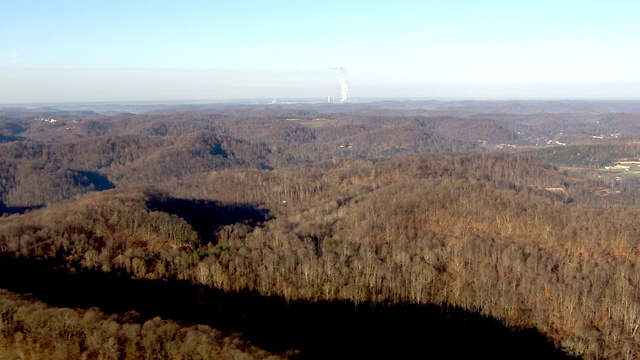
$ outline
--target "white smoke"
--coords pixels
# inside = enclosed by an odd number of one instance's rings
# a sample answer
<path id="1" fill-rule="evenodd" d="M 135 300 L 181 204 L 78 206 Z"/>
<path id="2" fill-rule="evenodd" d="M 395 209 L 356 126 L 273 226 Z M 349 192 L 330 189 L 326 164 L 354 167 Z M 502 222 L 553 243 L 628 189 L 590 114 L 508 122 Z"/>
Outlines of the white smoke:
<path id="1" fill-rule="evenodd" d="M 348 95 L 349 89 L 348 84 L 345 78 L 341 78 L 340 77 L 339 82 L 341 86 L 341 102 L 343 103 L 348 102 Z"/>
<path id="2" fill-rule="evenodd" d="M 337 72 L 340 77 L 338 81 L 341 87 L 341 98 L 340 102 L 343 103 L 349 102 L 348 95 L 349 90 L 348 83 L 344 76 L 345 71 L 344 67 L 337 65 L 333 65 L 330 69 Z"/>

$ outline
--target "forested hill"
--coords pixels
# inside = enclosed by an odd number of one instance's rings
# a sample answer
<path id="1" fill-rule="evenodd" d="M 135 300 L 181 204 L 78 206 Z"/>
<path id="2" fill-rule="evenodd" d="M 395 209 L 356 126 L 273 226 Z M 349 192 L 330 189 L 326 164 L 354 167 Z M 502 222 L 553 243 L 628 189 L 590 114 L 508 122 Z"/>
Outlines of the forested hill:
<path id="1" fill-rule="evenodd" d="M 396 156 L 403 154 L 451 151 L 469 151 L 477 148 L 477 141 L 467 136 L 454 136 L 456 128 L 464 128 L 465 120 L 448 118 L 416 119 L 401 117 L 368 118 L 350 115 L 333 115 L 325 118 L 316 112 L 274 110 L 262 112 L 234 110 L 220 113 L 200 112 L 168 112 L 136 115 L 123 113 L 109 117 L 93 114 L 82 117 L 77 113 L 33 111 L 29 116 L 11 117 L 7 115 L 0 131 L 6 142 L 0 145 L 0 200 L 13 207 L 37 206 L 63 200 L 88 191 L 106 189 L 125 184 L 153 184 L 194 174 L 232 168 L 269 169 L 336 158 L 363 158 Z M 487 138 L 514 137 L 498 124 L 494 136 L 489 128 L 483 128 Z"/>
<path id="2" fill-rule="evenodd" d="M 227 170 L 216 175 L 184 182 L 175 192 L 199 194 L 202 199 L 228 199 L 218 203 L 173 199 L 168 194 L 147 188 L 117 189 L 86 196 L 73 203 L 63 203 L 22 215 L 0 220 L 1 251 L 29 258 L 56 259 L 57 266 L 77 273 L 96 269 L 138 279 L 164 279 L 232 291 L 247 289 L 266 295 L 278 294 L 292 301 L 347 300 L 355 303 L 412 304 L 447 304 L 482 313 L 515 328 L 534 327 L 571 353 L 580 354 L 591 351 L 616 355 L 620 349 L 609 343 L 605 334 L 615 331 L 629 341 L 625 351 L 633 351 L 633 319 L 628 315 L 637 293 L 633 264 L 640 255 L 635 248 L 637 208 L 610 208 L 606 205 L 590 205 L 586 198 L 567 205 L 564 197 L 542 189 L 564 182 L 564 175 L 527 157 L 485 155 L 465 157 L 428 156 L 375 162 L 359 160 L 322 164 L 312 171 L 280 170 L 268 172 Z M 583 322 L 603 330 L 584 334 Z M 625 283 L 614 282 L 612 276 L 623 271 Z M 594 309 L 609 308 L 608 316 Z M 602 215 L 614 211 L 616 220 Z M 251 184 L 241 192 L 242 183 Z"/>
<path id="3" fill-rule="evenodd" d="M 263 145 L 235 139 L 204 131 L 176 137 L 163 137 L 138 135 L 104 136 L 59 143 L 43 143 L 31 141 L 12 142 L 0 145 L 0 165 L 2 177 L 0 181 L 0 199 L 10 206 L 30 206 L 50 203 L 71 198 L 76 195 L 89 191 L 113 188 L 115 184 L 160 182 L 196 173 L 208 172 L 217 169 L 243 167 L 260 169 L 271 167 L 271 151 Z"/>
<path id="4" fill-rule="evenodd" d="M 4 112 L 0 131 L 6 141 L 0 147 L 0 250 L 2 272 L 16 275 L 0 279 L 0 287 L 32 298 L 0 291 L 0 352 L 57 358 L 164 358 L 250 357 L 351 358 L 361 356 L 427 356 L 423 340 L 461 350 L 459 356 L 484 355 L 491 358 L 634 358 L 640 351 L 636 338 L 640 320 L 640 230 L 636 168 L 615 173 L 599 167 L 608 162 L 639 157 L 633 113 L 610 104 L 616 112 L 577 111 L 540 113 L 526 110 L 495 114 L 458 103 L 427 108 L 411 103 L 402 110 L 377 104 L 366 107 L 238 106 L 165 108 L 140 114 L 55 113 Z M 572 131 L 547 128 L 558 117 L 578 126 Z M 442 331 L 424 325 L 419 331 L 411 319 L 440 324 Z M 510 111 L 515 104 L 496 104 L 492 109 Z M 492 353 L 496 335 L 505 345 Z M 303 330 L 309 337 L 290 331 L 307 323 Z"/>

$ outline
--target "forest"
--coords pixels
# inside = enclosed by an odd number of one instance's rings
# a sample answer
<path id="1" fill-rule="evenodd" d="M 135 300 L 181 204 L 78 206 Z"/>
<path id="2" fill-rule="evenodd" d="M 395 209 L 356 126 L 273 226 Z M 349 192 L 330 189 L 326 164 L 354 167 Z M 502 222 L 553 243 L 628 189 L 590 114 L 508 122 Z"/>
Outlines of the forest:
<path id="1" fill-rule="evenodd" d="M 399 101 L 341 104 L 89 105 L 46 107 L 0 107 L 0 269 L 0 354 L 2 358 L 95 359 L 227 359 L 435 357 L 634 359 L 640 357 L 640 171 L 613 165 L 640 162 L 640 101 Z"/>

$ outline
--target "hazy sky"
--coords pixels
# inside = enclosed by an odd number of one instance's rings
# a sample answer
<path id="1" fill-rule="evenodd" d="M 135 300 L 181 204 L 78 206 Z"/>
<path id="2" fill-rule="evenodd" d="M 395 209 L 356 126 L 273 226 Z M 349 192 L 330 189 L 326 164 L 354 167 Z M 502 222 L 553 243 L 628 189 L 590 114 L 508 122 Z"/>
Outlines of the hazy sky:
<path id="1" fill-rule="evenodd" d="M 351 99 L 378 97 L 389 98 L 640 98 L 640 0 L 577 1 L 403 0 L 386 1 L 318 0 L 309 1 L 153 0 L 99 0 L 58 1 L 0 0 L 0 103 L 101 101 L 263 99 L 317 98 L 340 97 L 339 77 L 348 79 Z M 344 67 L 344 74 L 330 68 L 336 65 Z"/>

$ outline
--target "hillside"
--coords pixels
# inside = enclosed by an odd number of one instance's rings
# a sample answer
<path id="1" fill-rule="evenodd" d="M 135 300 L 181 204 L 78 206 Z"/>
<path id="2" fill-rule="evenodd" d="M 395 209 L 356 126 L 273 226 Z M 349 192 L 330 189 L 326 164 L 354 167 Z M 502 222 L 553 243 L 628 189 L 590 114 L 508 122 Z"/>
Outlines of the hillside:
<path id="1" fill-rule="evenodd" d="M 280 295 L 286 299 L 312 301 L 339 299 L 356 303 L 408 304 L 450 304 L 495 318 L 514 328 L 534 327 L 573 354 L 596 352 L 613 355 L 621 349 L 608 343 L 604 335 L 613 332 L 626 341 L 626 351 L 636 351 L 632 342 L 635 320 L 628 315 L 638 290 L 631 264 L 637 263 L 639 254 L 632 240 L 637 237 L 633 225 L 638 209 L 606 205 L 567 204 L 554 194 L 539 189 L 563 181 L 563 175 L 524 157 L 475 156 L 450 159 L 433 156 L 376 162 L 349 161 L 310 173 L 293 170 L 272 172 L 277 179 L 250 180 L 250 174 L 231 170 L 229 178 L 261 185 L 244 193 L 261 199 L 265 210 L 245 206 L 236 218 L 218 222 L 213 219 L 229 214 L 241 205 L 178 201 L 152 189 L 112 190 L 0 221 L 1 251 L 31 258 L 58 259 L 58 266 L 77 272 L 99 269 L 141 279 L 181 280 L 227 291 L 255 290 L 264 295 Z M 198 180 L 180 192 L 209 192 L 211 199 L 236 192 L 213 176 L 209 181 Z M 631 282 L 625 285 L 612 281 L 611 275 L 621 272 Z M 209 209 L 206 229 L 195 215 Z M 603 330 L 585 337 L 584 326 L 592 326 Z M 586 229 L 573 222 L 578 217 L 592 225 Z M 592 311 L 603 307 L 610 309 L 608 316 Z M 279 189 L 270 182 L 287 184 Z M 608 239 L 618 239 L 614 247 Z"/>
<path id="2" fill-rule="evenodd" d="M 349 358 L 378 355 L 407 357 L 424 356 L 424 340 L 434 349 L 460 349 L 459 356 L 485 355 L 492 358 L 633 358 L 640 350 L 636 337 L 640 321 L 640 263 L 637 179 L 599 171 L 604 162 L 638 156 L 633 132 L 609 141 L 578 142 L 595 116 L 591 108 L 562 115 L 586 126 L 561 135 L 576 143 L 563 146 L 494 147 L 527 139 L 528 134 L 543 134 L 550 123 L 531 121 L 542 117 L 533 104 L 507 115 L 481 111 L 487 104 L 448 104 L 456 114 L 445 114 L 446 105 L 429 103 L 430 109 L 414 103 L 390 106 L 378 104 L 339 112 L 325 106 L 260 107 L 242 106 L 159 109 L 140 114 L 117 114 L 104 121 L 104 133 L 78 132 L 76 138 L 38 141 L 15 113 L 5 113 L 7 136 L 17 137 L 0 145 L 0 212 L 0 249 L 3 271 L 17 273 L 0 281 L 0 288 L 33 298 L 2 292 L 2 348 L 7 352 L 41 351 L 53 357 L 107 356 L 108 351 L 122 358 L 135 358 L 154 349 L 169 357 L 197 358 L 213 352 L 221 356 L 325 358 Z M 82 324 L 74 334 L 63 329 L 43 338 L 42 329 L 61 325 L 45 322 L 33 309 L 40 314 L 61 314 Z M 634 115 L 606 114 L 631 130 Z M 212 339 L 214 348 L 195 350 L 195 338 Z M 490 109 L 512 110 L 518 104 L 495 104 Z M 54 336 L 67 337 L 64 352 Z M 82 321 L 94 317 L 101 331 Z M 156 331 L 167 346 L 155 347 Z M 100 123 L 102 115 L 87 113 L 87 118 Z M 429 323 L 416 333 L 414 320 Z M 59 121 L 85 121 L 75 114 Z M 562 112 L 569 105 L 556 103 L 552 108 Z M 22 310 L 10 313 L 4 310 L 16 306 Z"/>

